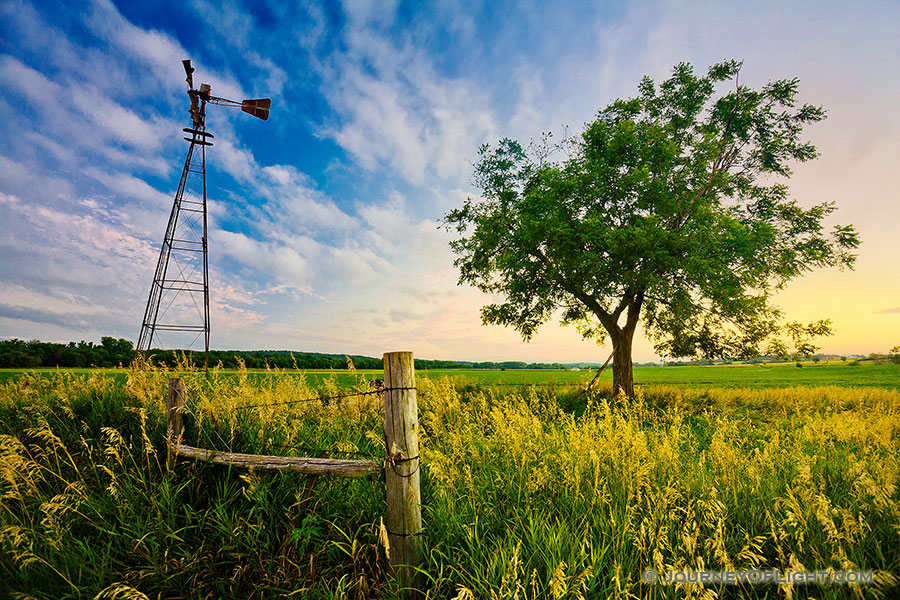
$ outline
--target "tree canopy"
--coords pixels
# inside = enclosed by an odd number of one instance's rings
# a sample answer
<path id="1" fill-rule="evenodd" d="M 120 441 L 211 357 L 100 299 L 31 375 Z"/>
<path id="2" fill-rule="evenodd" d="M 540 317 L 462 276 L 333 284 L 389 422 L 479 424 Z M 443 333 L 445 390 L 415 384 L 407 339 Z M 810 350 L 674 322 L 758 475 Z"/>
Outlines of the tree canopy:
<path id="1" fill-rule="evenodd" d="M 483 194 L 445 215 L 445 225 L 461 234 L 451 245 L 462 282 L 504 298 L 482 308 L 483 323 L 513 326 L 527 340 L 556 313 L 565 324 L 576 324 L 585 337 L 612 338 L 614 387 L 633 394 L 631 351 L 634 330 L 641 320 L 660 355 L 673 357 L 746 358 L 759 355 L 765 341 L 778 331 L 782 312 L 770 302 L 772 293 L 790 280 L 816 267 L 853 266 L 858 237 L 853 227 L 837 225 L 827 232 L 823 222 L 836 208 L 828 201 L 805 208 L 790 197 L 785 182 L 791 175 L 791 162 L 815 159 L 816 147 L 801 138 L 804 126 L 826 117 L 822 107 L 797 103 L 798 79 L 775 80 L 756 90 L 739 83 L 740 61 L 727 61 L 711 66 L 705 75 L 697 75 L 690 64 L 678 64 L 669 78 L 658 85 L 646 76 L 639 84 L 637 97 L 612 102 L 577 136 L 555 146 L 566 156 L 556 161 L 547 142 L 530 153 L 510 138 L 481 148 L 474 179 Z"/>
<path id="2" fill-rule="evenodd" d="M 25 341 L 16 339 L 8 340 L 0 340 L 0 368 L 32 368 L 53 366 L 66 367 L 112 367 L 130 364 L 134 354 L 132 342 L 126 339 L 103 336 L 99 345 L 92 342 L 70 342 L 66 344 L 43 342 L 37 340 Z"/>

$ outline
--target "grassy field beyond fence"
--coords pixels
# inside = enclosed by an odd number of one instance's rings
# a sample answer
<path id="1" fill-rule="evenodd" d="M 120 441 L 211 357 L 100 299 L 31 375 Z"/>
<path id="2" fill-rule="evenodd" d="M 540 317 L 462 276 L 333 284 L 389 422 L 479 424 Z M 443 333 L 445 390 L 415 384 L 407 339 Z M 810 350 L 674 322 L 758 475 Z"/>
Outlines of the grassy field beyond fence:
<path id="1" fill-rule="evenodd" d="M 636 385 L 662 384 L 695 387 L 747 387 L 752 388 L 826 385 L 876 387 L 900 390 L 900 365 L 885 362 L 863 361 L 854 364 L 833 361 L 817 363 L 806 362 L 799 368 L 793 363 L 776 363 L 765 365 L 742 365 L 647 367 L 634 367 L 634 378 Z M 438 379 L 448 377 L 461 384 L 491 385 L 501 383 L 584 385 L 593 378 L 594 370 L 571 371 L 542 369 L 538 370 L 453 369 L 417 370 L 417 378 Z M 295 377 L 301 377 L 314 386 L 326 380 L 336 381 L 340 385 L 352 385 L 360 374 L 373 379 L 382 377 L 382 370 L 336 370 L 276 371 L 256 370 L 246 371 L 220 370 L 220 374 L 233 376 L 240 373 L 248 373 L 251 378 L 277 371 Z M 118 378 L 123 384 L 130 370 L 125 368 L 93 369 L 54 369 L 45 368 L 32 370 L 14 369 L 0 369 L 0 384 L 27 373 L 51 376 L 61 372 L 83 376 L 95 373 L 103 373 Z M 600 381 L 612 381 L 612 370 L 608 367 L 601 375 Z"/>
<path id="2" fill-rule="evenodd" d="M 589 398 L 568 382 L 585 382 L 592 374 L 569 372 L 418 373 L 426 563 L 431 598 L 661 598 L 710 597 L 803 598 L 895 597 L 900 569 L 900 391 L 883 386 L 764 387 L 737 387 L 739 378 L 755 382 L 755 367 L 674 367 L 636 370 L 637 381 L 683 369 L 730 374 L 696 387 L 677 381 L 642 386 L 636 400 L 610 399 L 608 384 Z M 384 509 L 383 484 L 377 480 L 311 479 L 291 474 L 258 474 L 184 461 L 168 473 L 164 458 L 164 391 L 169 372 L 17 375 L 0 388 L 0 597 L 67 598 L 391 598 L 397 591 L 388 577 L 379 521 Z M 235 451 L 289 455 L 383 455 L 381 406 L 376 396 L 266 406 L 283 400 L 332 396 L 352 386 L 365 390 L 374 374 L 237 373 L 184 374 L 195 414 L 187 416 L 189 442 L 205 447 L 226 443 Z M 651 568 L 662 574 L 669 569 L 872 570 L 876 582 L 866 586 L 768 586 L 725 588 L 644 583 L 640 574 Z M 895 367 L 827 365 L 836 371 L 887 378 Z M 790 365 L 771 368 L 823 379 L 831 371 Z M 560 386 L 493 386 L 499 383 L 548 383 L 558 375 Z"/>

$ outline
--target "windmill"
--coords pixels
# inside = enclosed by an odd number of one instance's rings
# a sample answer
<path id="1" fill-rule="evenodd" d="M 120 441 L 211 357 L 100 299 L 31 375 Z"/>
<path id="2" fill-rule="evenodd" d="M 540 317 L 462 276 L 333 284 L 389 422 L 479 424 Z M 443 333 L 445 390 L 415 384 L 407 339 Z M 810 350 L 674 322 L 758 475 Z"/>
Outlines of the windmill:
<path id="1" fill-rule="evenodd" d="M 141 354 L 160 344 L 160 332 L 176 332 L 181 339 L 195 338 L 188 344 L 180 344 L 183 349 L 192 348 L 202 335 L 204 339 L 205 369 L 208 373 L 210 333 L 206 180 L 206 147 L 211 146 L 214 135 L 206 131 L 205 114 L 207 104 L 235 107 L 262 120 L 268 119 L 271 102 L 269 98 L 238 101 L 212 96 L 210 84 L 201 84 L 198 90 L 194 88 L 193 77 L 194 70 L 189 59 L 183 61 L 190 100 L 191 127 L 182 129 L 189 136 L 183 138 L 190 143 L 161 248 L 142 323 L 136 353 Z"/>

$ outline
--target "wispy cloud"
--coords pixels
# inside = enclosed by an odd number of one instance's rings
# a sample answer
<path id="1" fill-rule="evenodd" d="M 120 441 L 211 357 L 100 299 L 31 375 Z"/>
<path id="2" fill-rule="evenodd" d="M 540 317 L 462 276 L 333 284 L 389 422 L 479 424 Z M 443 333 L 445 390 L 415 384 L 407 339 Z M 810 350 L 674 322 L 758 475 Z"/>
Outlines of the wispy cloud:
<path id="1" fill-rule="evenodd" d="M 367 12 L 362 15 L 352 14 L 344 33 L 347 49 L 333 55 L 322 67 L 323 90 L 338 118 L 322 128 L 321 133 L 333 139 L 369 171 L 384 166 L 397 172 L 410 183 L 421 186 L 429 176 L 458 182 L 467 178 L 469 166 L 465 160 L 481 142 L 494 134 L 495 126 L 488 98 L 473 81 L 439 74 L 411 39 L 390 40 L 379 34 L 377 21 Z"/>

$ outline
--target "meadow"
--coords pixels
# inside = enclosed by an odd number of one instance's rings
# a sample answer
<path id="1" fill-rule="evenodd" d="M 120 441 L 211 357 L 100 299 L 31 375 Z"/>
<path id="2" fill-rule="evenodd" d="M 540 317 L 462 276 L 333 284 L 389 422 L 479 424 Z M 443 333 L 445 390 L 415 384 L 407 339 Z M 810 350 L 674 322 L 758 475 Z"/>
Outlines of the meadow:
<path id="1" fill-rule="evenodd" d="M 895 366 L 784 365 L 757 373 L 754 367 L 676 367 L 635 370 L 642 383 L 635 399 L 613 398 L 607 381 L 593 395 L 578 394 L 590 372 L 418 373 L 425 560 L 430 598 L 524 599 L 543 598 L 896 598 L 900 573 L 900 401 Z M 382 482 L 246 472 L 186 460 L 166 468 L 164 391 L 169 372 L 57 372 L 11 375 L 0 388 L 0 598 L 393 598 L 398 588 L 389 576 L 379 530 L 385 502 Z M 235 451 L 288 455 L 383 456 L 382 408 L 377 396 L 283 404 L 285 400 L 325 398 L 351 390 L 367 390 L 375 373 L 213 373 L 210 379 L 184 372 L 192 403 L 187 442 L 204 447 L 227 445 Z M 666 585 L 641 581 L 644 571 L 754 569 L 873 571 L 869 585 Z M 678 373 L 677 368 L 713 373 L 708 380 L 652 382 L 649 373 Z M 784 376 L 781 388 L 765 377 L 777 370 Z M 832 371 L 843 385 L 821 384 Z M 870 385 L 852 378 L 869 373 Z M 819 376 L 811 386 L 801 378 Z"/>
<path id="2" fill-rule="evenodd" d="M 820 386 L 825 385 L 879 387 L 900 390 L 900 365 L 883 362 L 863 361 L 854 365 L 837 361 L 815 363 L 807 360 L 800 369 L 793 363 L 776 363 L 764 365 L 747 365 L 743 364 L 704 366 L 634 367 L 635 385 L 673 385 L 695 387 L 752 387 Z M 440 379 L 447 376 L 460 385 L 532 384 L 541 385 L 584 385 L 592 379 L 595 371 L 589 370 L 573 371 L 542 369 L 537 370 L 455 369 L 417 370 L 417 378 Z M 381 377 L 382 370 L 361 370 L 307 370 L 303 371 L 255 370 L 217 370 L 224 375 L 247 373 L 251 377 L 265 376 L 275 371 L 287 376 L 304 377 L 312 386 L 328 380 L 336 381 L 340 385 L 352 385 L 360 374 L 373 379 Z M 61 372 L 83 376 L 100 373 L 112 376 L 124 382 L 130 370 L 119 368 L 70 368 L 58 369 L 42 368 L 38 369 L 0 369 L 0 383 L 12 380 L 24 374 L 53 376 Z M 606 368 L 600 376 L 599 382 L 612 382 L 612 368 Z"/>

